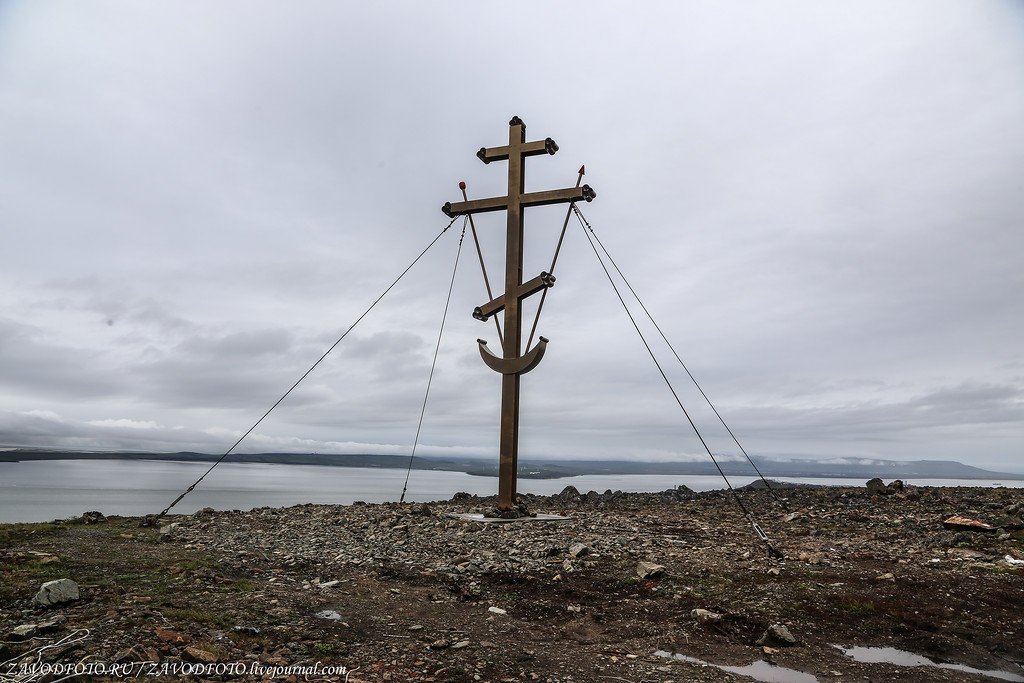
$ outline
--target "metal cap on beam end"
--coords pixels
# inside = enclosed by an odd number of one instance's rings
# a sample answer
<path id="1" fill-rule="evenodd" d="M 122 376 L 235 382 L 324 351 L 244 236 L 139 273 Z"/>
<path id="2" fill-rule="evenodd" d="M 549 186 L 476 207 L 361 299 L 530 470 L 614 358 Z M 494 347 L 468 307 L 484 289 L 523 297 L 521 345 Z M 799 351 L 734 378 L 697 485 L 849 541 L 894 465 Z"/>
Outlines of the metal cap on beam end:
<path id="1" fill-rule="evenodd" d="M 509 122 L 509 126 L 521 125 L 526 126 L 522 120 L 518 115 L 514 115 Z"/>
<path id="2" fill-rule="evenodd" d="M 490 162 L 486 155 L 486 147 L 481 147 L 475 155 L 485 164 L 489 164 Z"/>
<path id="3" fill-rule="evenodd" d="M 487 344 L 487 342 L 485 340 L 481 339 L 477 339 L 478 344 L 486 346 Z"/>
<path id="4" fill-rule="evenodd" d="M 485 316 L 482 312 L 481 307 L 475 307 L 472 315 L 475 319 L 486 322 L 488 320 L 488 316 Z"/>
<path id="5" fill-rule="evenodd" d="M 451 202 L 446 202 L 441 209 L 444 214 L 453 219 L 456 215 L 451 210 Z"/>
<path id="6" fill-rule="evenodd" d="M 554 155 L 559 149 L 558 144 L 551 138 L 549 137 L 545 139 L 545 151 L 550 155 Z"/>
<path id="7" fill-rule="evenodd" d="M 547 338 L 543 336 L 539 336 L 539 341 L 544 343 L 545 344 L 549 343 L 550 340 Z"/>
<path id="8" fill-rule="evenodd" d="M 584 199 L 588 202 L 591 202 L 597 196 L 596 193 L 590 186 L 585 184 L 582 187 Z"/>

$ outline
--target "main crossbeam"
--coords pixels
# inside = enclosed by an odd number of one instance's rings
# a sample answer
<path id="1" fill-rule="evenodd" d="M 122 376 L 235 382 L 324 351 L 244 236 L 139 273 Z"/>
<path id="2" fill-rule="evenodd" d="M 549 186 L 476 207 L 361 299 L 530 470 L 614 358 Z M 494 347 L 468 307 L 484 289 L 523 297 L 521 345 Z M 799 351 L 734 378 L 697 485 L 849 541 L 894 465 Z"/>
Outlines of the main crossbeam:
<path id="1" fill-rule="evenodd" d="M 540 206 L 579 201 L 592 201 L 597 195 L 588 185 L 577 187 L 528 193 L 520 195 L 518 204 L 522 207 Z M 500 197 L 496 197 L 453 203 L 447 203 L 442 207 L 442 211 L 451 218 L 462 215 L 482 213 L 506 210 L 509 205 L 508 195 Z"/>

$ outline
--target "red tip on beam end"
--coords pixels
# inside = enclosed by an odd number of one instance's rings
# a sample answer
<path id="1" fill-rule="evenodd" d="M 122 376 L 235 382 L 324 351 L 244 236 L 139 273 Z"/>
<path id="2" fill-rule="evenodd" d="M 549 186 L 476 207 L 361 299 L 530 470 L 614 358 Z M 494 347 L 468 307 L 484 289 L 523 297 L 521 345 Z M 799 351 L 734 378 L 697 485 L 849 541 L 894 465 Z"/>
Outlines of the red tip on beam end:
<path id="1" fill-rule="evenodd" d="M 464 181 L 460 181 L 458 186 L 460 190 L 465 190 L 466 188 L 466 184 Z"/>
<path id="2" fill-rule="evenodd" d="M 582 165 L 579 170 L 578 173 L 580 175 L 585 175 L 585 165 Z"/>

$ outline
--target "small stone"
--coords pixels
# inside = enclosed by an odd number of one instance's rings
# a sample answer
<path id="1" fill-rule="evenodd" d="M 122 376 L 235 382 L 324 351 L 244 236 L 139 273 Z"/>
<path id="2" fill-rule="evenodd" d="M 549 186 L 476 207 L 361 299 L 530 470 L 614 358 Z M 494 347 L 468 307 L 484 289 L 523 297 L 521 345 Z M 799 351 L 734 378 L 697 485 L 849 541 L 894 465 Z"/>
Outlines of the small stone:
<path id="1" fill-rule="evenodd" d="M 119 651 L 113 655 L 112 662 L 117 664 L 129 662 L 142 661 L 146 661 L 146 656 L 139 646 L 133 646 L 133 647 Z"/>
<path id="2" fill-rule="evenodd" d="M 943 527 L 948 530 L 995 533 L 997 528 L 979 520 L 958 515 L 953 515 L 943 521 Z M 966 535 L 965 540 L 971 538 Z"/>
<path id="3" fill-rule="evenodd" d="M 83 513 L 81 519 L 82 523 L 87 524 L 104 523 L 107 521 L 105 516 L 100 511 L 90 511 Z"/>
<path id="4" fill-rule="evenodd" d="M 161 627 L 155 628 L 155 634 L 158 639 L 171 644 L 178 645 L 184 644 L 188 642 L 188 638 L 185 636 L 173 630 Z"/>
<path id="5" fill-rule="evenodd" d="M 461 649 L 466 647 L 470 645 L 470 640 L 463 640 L 456 643 L 451 647 L 454 649 Z"/>
<path id="6" fill-rule="evenodd" d="M 640 579 L 649 579 L 661 576 L 665 571 L 665 567 L 662 565 L 650 562 L 642 561 L 637 564 L 636 573 Z"/>
<path id="7" fill-rule="evenodd" d="M 63 578 L 47 582 L 43 584 L 34 599 L 35 603 L 42 606 L 49 606 L 78 600 L 80 596 L 78 584 L 70 579 Z"/>
<path id="8" fill-rule="evenodd" d="M 578 558 L 586 555 L 590 553 L 591 549 L 586 545 L 582 543 L 576 543 L 569 548 L 568 553 L 570 557 L 574 558 Z"/>
<path id="9" fill-rule="evenodd" d="M 431 643 L 429 647 L 433 650 L 440 650 L 447 649 L 451 645 L 450 641 L 444 639 L 440 639 Z"/>
<path id="10" fill-rule="evenodd" d="M 186 659 L 190 660 L 197 663 L 213 664 L 218 662 L 219 658 L 215 653 L 192 646 L 188 646 L 184 648 L 183 653 Z"/>
<path id="11" fill-rule="evenodd" d="M 507 615 L 507 610 L 493 606 L 488 607 L 488 612 L 499 615 Z"/>
<path id="12" fill-rule="evenodd" d="M 165 542 L 172 540 L 175 530 L 179 528 L 180 524 L 181 523 L 176 522 L 160 527 L 159 532 L 159 540 Z"/>
<path id="13" fill-rule="evenodd" d="M 52 633 L 61 629 L 66 619 L 63 615 L 59 615 L 51 620 L 38 624 L 37 631 L 40 634 L 47 634 Z"/>
<path id="14" fill-rule="evenodd" d="M 424 629 L 423 625 L 416 624 L 408 627 L 409 632 L 410 631 L 420 631 Z"/>
<path id="15" fill-rule="evenodd" d="M 798 556 L 799 561 L 818 565 L 825 564 L 825 556 L 821 553 L 812 553 L 805 551 L 801 551 Z"/>
<path id="16" fill-rule="evenodd" d="M 582 607 L 578 605 L 567 605 L 567 611 L 575 613 L 579 613 L 582 611 Z"/>
<path id="17" fill-rule="evenodd" d="M 1024 522 L 1019 516 L 1013 515 L 1005 515 L 995 520 L 993 525 L 1005 530 L 1014 531 L 1024 529 Z"/>
<path id="18" fill-rule="evenodd" d="M 759 646 L 767 646 L 789 647 L 797 644 L 798 640 L 794 637 L 786 626 L 781 624 L 772 624 L 755 644 Z"/>
<path id="19" fill-rule="evenodd" d="M 8 637 L 12 640 L 24 640 L 33 636 L 37 633 L 38 629 L 37 625 L 33 624 L 23 624 L 25 625 L 20 625 L 11 630 Z"/>
<path id="20" fill-rule="evenodd" d="M 340 584 L 340 580 L 333 580 L 319 584 L 320 588 L 329 588 Z"/>
<path id="21" fill-rule="evenodd" d="M 890 572 L 885 573 L 875 577 L 875 581 L 894 581 L 895 579 L 894 574 Z"/>

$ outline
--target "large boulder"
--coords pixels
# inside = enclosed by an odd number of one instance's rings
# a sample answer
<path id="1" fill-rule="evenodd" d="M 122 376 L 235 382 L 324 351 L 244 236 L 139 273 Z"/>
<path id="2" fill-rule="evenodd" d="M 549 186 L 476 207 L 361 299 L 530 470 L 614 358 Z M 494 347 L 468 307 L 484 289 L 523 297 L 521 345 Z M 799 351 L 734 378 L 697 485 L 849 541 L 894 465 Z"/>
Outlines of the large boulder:
<path id="1" fill-rule="evenodd" d="M 580 498 L 580 493 L 577 488 L 571 485 L 568 485 L 559 493 L 555 497 L 561 500 L 569 502 L 577 502 Z"/>
<path id="2" fill-rule="evenodd" d="M 885 484 L 882 479 L 876 477 L 866 482 L 866 487 L 869 494 L 874 495 L 886 495 L 888 492 Z"/>
<path id="3" fill-rule="evenodd" d="M 44 606 L 50 606 L 78 600 L 80 596 L 78 584 L 72 580 L 64 578 L 51 581 L 42 584 L 39 591 L 33 600 L 37 605 Z"/>

